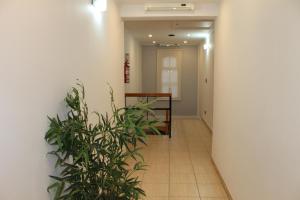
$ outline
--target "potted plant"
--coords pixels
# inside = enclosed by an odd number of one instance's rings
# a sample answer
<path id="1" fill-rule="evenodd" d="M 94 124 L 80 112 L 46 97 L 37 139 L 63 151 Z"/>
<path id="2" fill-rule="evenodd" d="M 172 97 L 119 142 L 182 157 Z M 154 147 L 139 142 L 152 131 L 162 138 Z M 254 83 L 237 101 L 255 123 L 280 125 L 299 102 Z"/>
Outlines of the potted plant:
<path id="1" fill-rule="evenodd" d="M 145 168 L 143 157 L 140 152 L 141 148 L 141 144 L 146 144 L 146 135 L 145 130 L 150 129 L 158 134 L 158 130 L 155 127 L 157 120 L 146 120 L 144 116 L 148 112 L 152 113 L 149 104 L 142 103 L 124 108 L 118 108 L 115 106 L 112 89 L 110 90 L 112 115 L 95 113 L 98 119 L 98 123 L 94 124 L 89 122 L 89 112 L 87 104 L 85 100 L 85 90 L 82 84 L 78 84 L 78 86 L 73 88 L 67 95 L 65 99 L 68 110 L 65 120 L 58 116 L 54 117 L 48 117 L 50 121 L 49 129 L 46 134 L 45 139 L 55 149 L 48 153 L 56 157 L 56 167 L 59 175 L 55 176 L 50 176 L 55 182 L 48 187 L 48 192 L 53 192 L 55 200 L 137 200 L 146 194 L 140 187 L 140 180 L 134 173 Z M 133 164 L 129 165 L 129 161 L 133 160 Z"/>

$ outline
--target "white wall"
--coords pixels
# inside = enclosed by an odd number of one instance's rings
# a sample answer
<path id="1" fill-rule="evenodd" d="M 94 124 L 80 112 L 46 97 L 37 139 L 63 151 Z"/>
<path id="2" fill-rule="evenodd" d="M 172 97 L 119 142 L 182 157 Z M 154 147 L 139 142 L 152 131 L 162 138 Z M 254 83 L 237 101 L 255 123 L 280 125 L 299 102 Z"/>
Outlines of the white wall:
<path id="1" fill-rule="evenodd" d="M 141 92 L 142 88 L 142 62 L 141 64 L 142 49 L 140 44 L 133 36 L 129 31 L 125 29 L 125 53 L 129 53 L 130 69 L 130 73 L 129 78 L 130 76 L 130 82 L 126 84 L 125 85 L 125 89 L 127 93 L 134 93 Z"/>
<path id="2" fill-rule="evenodd" d="M 222 4 L 216 32 L 215 87 L 213 157 L 225 180 L 235 200 L 300 200 L 300 159 L 299 155 L 300 149 L 300 95 L 299 91 L 300 81 L 299 75 L 300 71 L 300 42 L 299 38 L 300 32 L 300 0 L 224 0 Z"/>
<path id="3" fill-rule="evenodd" d="M 44 200 L 49 199 L 46 189 L 50 180 L 47 176 L 52 172 L 54 163 L 46 155 L 48 147 L 43 138 L 48 127 L 47 115 L 52 116 L 65 110 L 63 100 L 68 90 L 78 78 L 84 82 L 87 90 L 88 102 L 90 109 L 102 112 L 108 109 L 110 104 L 107 82 L 111 84 L 115 91 L 117 104 L 123 104 L 124 87 L 123 80 L 123 25 L 118 14 L 118 9 L 113 0 L 108 1 L 108 11 L 104 14 L 97 13 L 92 10 L 88 0 L 0 0 L 0 89 L 1 93 L 0 104 L 0 155 L 1 159 L 0 172 L 0 200 Z"/>
<path id="4" fill-rule="evenodd" d="M 213 34 L 211 34 L 208 41 L 204 40 L 202 42 L 199 46 L 198 49 L 199 58 L 198 61 L 198 66 L 199 70 L 198 71 L 199 75 L 198 82 L 198 115 L 204 120 L 211 130 L 212 130 L 213 126 L 213 96 L 214 68 L 213 55 L 214 51 L 213 46 L 214 48 L 213 41 Z M 207 49 L 203 49 L 205 44 L 210 44 L 211 48 Z"/>

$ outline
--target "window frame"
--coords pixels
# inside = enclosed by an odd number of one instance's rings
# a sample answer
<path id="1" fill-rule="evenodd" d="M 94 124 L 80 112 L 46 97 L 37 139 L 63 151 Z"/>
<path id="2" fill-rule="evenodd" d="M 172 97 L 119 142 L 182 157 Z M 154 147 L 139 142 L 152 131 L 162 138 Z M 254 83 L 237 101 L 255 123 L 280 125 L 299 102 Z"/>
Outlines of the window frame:
<path id="1" fill-rule="evenodd" d="M 156 88 L 157 92 L 161 93 L 162 89 L 161 79 L 163 66 L 162 61 L 164 57 L 169 56 L 173 56 L 175 55 L 177 61 L 176 65 L 177 63 L 176 69 L 177 67 L 177 82 L 178 80 L 177 94 L 178 94 L 176 98 L 172 97 L 172 99 L 176 101 L 180 101 L 182 98 L 182 74 L 182 68 L 183 54 L 183 50 L 181 49 L 171 49 L 159 48 L 161 49 L 157 49 L 157 58 L 156 77 Z M 162 98 L 159 100 L 166 100 L 168 99 Z"/>

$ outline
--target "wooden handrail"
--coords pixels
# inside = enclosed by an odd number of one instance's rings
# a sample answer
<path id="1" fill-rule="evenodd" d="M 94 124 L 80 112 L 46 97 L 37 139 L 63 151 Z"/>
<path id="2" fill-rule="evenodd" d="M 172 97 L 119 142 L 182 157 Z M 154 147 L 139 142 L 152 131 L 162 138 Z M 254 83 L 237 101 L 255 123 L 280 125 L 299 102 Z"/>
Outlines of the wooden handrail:
<path id="1" fill-rule="evenodd" d="M 157 110 L 166 111 L 166 120 L 163 122 L 166 123 L 166 129 L 170 139 L 172 134 L 171 132 L 172 126 L 172 94 L 170 93 L 125 93 L 125 108 L 127 105 L 127 97 L 145 97 L 147 104 L 149 101 L 149 97 L 155 97 L 159 98 L 160 97 L 164 97 L 168 98 L 169 106 L 166 108 L 150 108 L 153 110 Z M 149 116 L 147 111 L 147 120 Z"/>
<path id="2" fill-rule="evenodd" d="M 172 97 L 172 94 L 170 93 L 125 93 L 125 97 Z"/>

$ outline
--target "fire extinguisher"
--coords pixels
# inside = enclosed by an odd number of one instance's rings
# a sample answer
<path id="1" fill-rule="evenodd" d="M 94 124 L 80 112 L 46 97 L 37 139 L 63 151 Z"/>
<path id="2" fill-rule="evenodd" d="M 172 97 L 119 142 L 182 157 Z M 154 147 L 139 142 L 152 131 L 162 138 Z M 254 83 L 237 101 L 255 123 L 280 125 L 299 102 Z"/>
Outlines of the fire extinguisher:
<path id="1" fill-rule="evenodd" d="M 124 81 L 125 83 L 129 83 L 129 74 L 130 70 L 129 61 L 129 56 L 128 52 L 125 56 L 124 71 Z"/>

